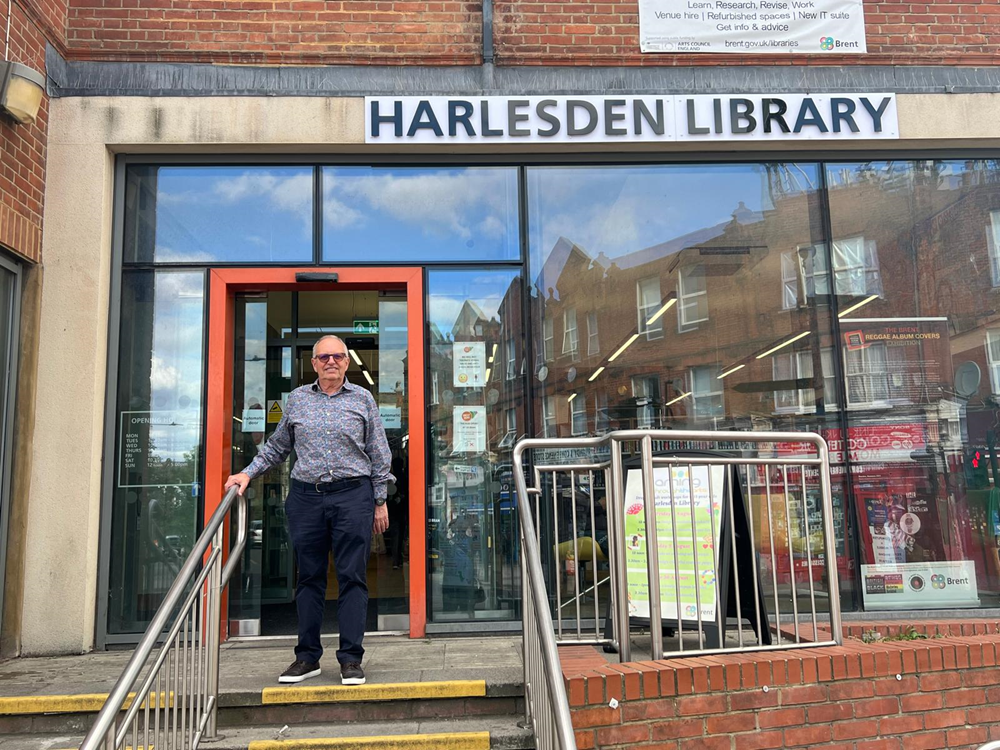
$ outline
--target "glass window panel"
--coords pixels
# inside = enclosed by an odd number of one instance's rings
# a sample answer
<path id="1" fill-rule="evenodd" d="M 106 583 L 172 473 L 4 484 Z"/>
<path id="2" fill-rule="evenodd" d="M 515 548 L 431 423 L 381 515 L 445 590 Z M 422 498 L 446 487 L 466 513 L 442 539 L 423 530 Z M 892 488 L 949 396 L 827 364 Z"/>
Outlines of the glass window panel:
<path id="1" fill-rule="evenodd" d="M 544 322 L 543 355 L 546 362 L 553 360 L 555 356 L 554 337 L 554 322 L 551 318 L 547 318 Z"/>
<path id="2" fill-rule="evenodd" d="M 988 303 L 997 281 L 997 217 L 1000 213 L 1000 164 L 993 160 L 956 161 L 903 161 L 842 164 L 827 166 L 832 232 L 840 240 L 834 243 L 838 292 L 851 294 L 842 302 L 850 445 L 859 530 L 864 600 L 867 610 L 953 608 L 1000 605 L 1000 514 L 997 507 L 996 406 L 999 313 Z M 952 584 L 924 586 L 925 581 L 951 580 Z M 880 274 L 880 262 L 893 273 Z"/>
<path id="3" fill-rule="evenodd" d="M 587 434 L 587 425 L 588 421 L 587 417 L 586 402 L 583 398 L 575 397 L 570 403 L 572 434 L 576 436 Z"/>
<path id="4" fill-rule="evenodd" d="M 519 242 L 517 169 L 505 167 L 456 167 L 452 168 L 394 167 L 327 167 L 323 170 L 323 258 L 328 261 L 351 260 L 406 262 L 512 260 L 520 258 Z"/>
<path id="5" fill-rule="evenodd" d="M 590 433 L 650 426 L 681 429 L 812 430 L 835 437 L 840 415 L 831 412 L 836 372 L 823 366 L 823 389 L 808 381 L 824 360 L 821 351 L 837 346 L 829 306 L 829 272 L 825 254 L 824 216 L 818 164 L 730 164 L 527 167 L 527 188 L 531 333 L 538 356 L 532 372 L 536 435 L 569 436 L 584 426 L 574 407 L 582 398 L 595 417 L 586 424 Z M 575 309 L 579 325 L 593 311 L 600 325 L 600 354 L 577 359 L 561 355 L 561 337 L 550 349 L 553 323 L 559 337 L 564 311 Z M 853 571 L 848 547 L 842 466 L 835 469 L 835 538 L 845 607 L 853 607 Z M 791 573 L 787 568 L 788 555 L 758 544 L 761 556 L 785 560 L 777 581 L 784 611 L 791 611 Z M 775 387 L 774 357 L 784 356 L 791 386 Z M 758 514 L 766 503 L 763 488 L 751 498 Z M 775 392 L 788 390 L 786 410 L 775 404 Z M 821 592 L 828 583 L 819 575 L 814 582 Z M 868 231 L 842 235 L 869 239 Z"/>
<path id="6" fill-rule="evenodd" d="M 429 271 L 428 275 L 427 308 L 431 379 L 437 378 L 440 403 L 429 405 L 430 443 L 428 528 L 430 549 L 428 579 L 430 618 L 437 623 L 476 620 L 515 620 L 519 618 L 520 574 L 518 559 L 518 524 L 512 478 L 512 451 L 517 424 L 523 424 L 525 377 L 494 377 L 482 387 L 483 378 L 467 377 L 472 369 L 488 367 L 487 359 L 495 350 L 502 358 L 505 341 L 521 335 L 522 307 L 520 272 L 516 270 Z M 463 372 L 456 370 L 456 356 L 462 356 Z"/>
<path id="7" fill-rule="evenodd" d="M 575 309 L 569 309 L 564 311 L 563 318 L 563 344 L 562 353 L 570 356 L 576 358 L 579 352 L 579 338 L 578 334 L 576 313 Z"/>
<path id="8" fill-rule="evenodd" d="M 598 325 L 598 320 L 596 311 L 592 311 L 587 314 L 588 334 L 588 346 L 587 353 L 589 357 L 600 353 L 600 349 Z"/>
<path id="9" fill-rule="evenodd" d="M 987 231 L 988 251 L 991 269 L 992 285 L 995 287 L 1000 286 L 1000 211 L 990 211 L 990 221 Z"/>
<path id="10" fill-rule="evenodd" d="M 205 272 L 157 271 L 126 271 L 123 275 L 112 511 L 108 625 L 109 634 L 142 633 L 179 571 L 196 538 L 202 497 L 202 394 L 204 373 L 203 346 L 205 319 Z"/>
<path id="11" fill-rule="evenodd" d="M 125 192 L 126 208 L 124 243 L 124 261 L 142 263 L 235 263 L 311 261 L 313 256 L 313 167 L 177 167 L 136 165 L 128 167 Z"/>
<path id="12" fill-rule="evenodd" d="M 658 277 L 654 277 L 640 280 L 637 285 L 637 302 L 638 332 L 646 335 L 647 341 L 662 337 L 663 333 L 662 318 L 653 319 L 662 304 L 660 281 Z"/>
<path id="13" fill-rule="evenodd" d="M 708 297 L 704 266 L 698 265 L 679 269 L 678 276 L 679 316 L 679 329 L 683 330 L 708 320 Z"/>
<path id="14" fill-rule="evenodd" d="M 791 309 L 796 307 L 798 303 L 798 283 L 797 270 L 794 253 L 783 253 L 781 263 L 782 271 L 783 309 Z"/>

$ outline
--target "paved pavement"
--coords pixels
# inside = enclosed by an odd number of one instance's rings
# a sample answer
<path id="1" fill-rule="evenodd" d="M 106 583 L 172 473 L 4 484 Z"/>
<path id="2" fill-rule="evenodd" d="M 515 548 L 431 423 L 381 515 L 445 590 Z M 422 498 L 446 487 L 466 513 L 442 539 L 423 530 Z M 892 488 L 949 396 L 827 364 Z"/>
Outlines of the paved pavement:
<path id="1" fill-rule="evenodd" d="M 448 680 L 486 679 L 489 693 L 522 683 L 521 636 L 492 636 L 446 637 L 415 640 L 399 636 L 376 636 L 365 639 L 366 653 L 363 664 L 370 683 Z M 26 657 L 0 663 L 0 696 L 63 695 L 108 693 L 131 656 L 131 651 L 111 651 L 72 656 L 46 657 Z M 235 642 L 223 644 L 220 662 L 220 702 L 224 705 L 240 705 L 259 697 L 262 688 L 277 685 L 277 676 L 294 660 L 292 639 Z M 336 636 L 323 640 L 327 652 L 323 662 L 324 674 L 308 684 L 339 684 L 339 671 L 335 656 Z"/>

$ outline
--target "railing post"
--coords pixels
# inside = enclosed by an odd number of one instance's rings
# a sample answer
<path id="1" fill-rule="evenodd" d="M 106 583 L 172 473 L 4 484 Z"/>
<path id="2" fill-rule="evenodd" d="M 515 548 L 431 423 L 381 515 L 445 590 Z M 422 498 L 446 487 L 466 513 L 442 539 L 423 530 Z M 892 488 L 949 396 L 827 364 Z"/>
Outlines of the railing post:
<path id="1" fill-rule="evenodd" d="M 221 601 L 223 597 L 222 571 L 223 561 L 221 552 L 224 538 L 224 529 L 220 526 L 213 541 L 213 548 L 219 550 L 219 554 L 212 563 L 213 567 L 209 576 L 208 587 L 210 608 L 206 633 L 207 661 L 207 699 L 210 703 L 209 716 L 205 733 L 205 740 L 216 739 L 219 686 L 221 623 Z"/>
<path id="2" fill-rule="evenodd" d="M 833 529 L 832 496 L 828 445 L 820 439 L 814 443 L 821 460 L 819 468 L 823 509 L 824 539 L 829 587 L 829 595 L 831 630 L 832 639 L 840 646 L 843 642 L 838 573 L 836 555 L 836 542 Z"/>
<path id="3" fill-rule="evenodd" d="M 650 614 L 651 651 L 653 660 L 663 659 L 663 642 L 657 523 L 657 509 L 655 503 L 655 487 L 651 436 L 647 435 L 641 439 L 641 464 L 644 511 L 646 527 L 646 549 L 648 580 L 648 595 Z M 679 627 L 681 621 L 680 600 L 678 595 L 677 603 Z M 671 485 L 671 516 L 674 512 L 674 499 Z M 672 465 L 668 470 L 672 480 L 673 472 Z M 674 557 L 676 569 L 676 551 Z"/>
<path id="4" fill-rule="evenodd" d="M 615 603 L 611 614 L 618 643 L 619 662 L 631 662 L 631 650 L 627 582 L 624 536 L 624 504 L 622 495 L 624 484 L 621 441 L 611 437 L 611 478 L 612 488 L 607 492 L 608 504 L 615 543 L 611 545 L 614 557 L 611 564 L 612 578 L 612 586 L 615 591 Z"/>

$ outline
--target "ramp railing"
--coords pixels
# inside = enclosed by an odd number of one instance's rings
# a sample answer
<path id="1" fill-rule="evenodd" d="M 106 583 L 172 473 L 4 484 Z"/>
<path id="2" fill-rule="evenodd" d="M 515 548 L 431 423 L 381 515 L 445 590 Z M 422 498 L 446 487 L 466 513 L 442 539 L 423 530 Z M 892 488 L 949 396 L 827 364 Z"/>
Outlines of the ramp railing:
<path id="1" fill-rule="evenodd" d="M 632 660 L 632 629 L 650 633 L 647 658 L 822 646 L 842 643 L 836 546 L 828 446 L 821 436 L 811 433 L 627 430 L 593 438 L 523 440 L 515 448 L 514 463 L 521 516 L 531 515 L 521 532 L 535 534 L 543 592 L 553 617 L 552 632 L 556 645 L 593 644 L 617 651 L 622 662 Z"/>

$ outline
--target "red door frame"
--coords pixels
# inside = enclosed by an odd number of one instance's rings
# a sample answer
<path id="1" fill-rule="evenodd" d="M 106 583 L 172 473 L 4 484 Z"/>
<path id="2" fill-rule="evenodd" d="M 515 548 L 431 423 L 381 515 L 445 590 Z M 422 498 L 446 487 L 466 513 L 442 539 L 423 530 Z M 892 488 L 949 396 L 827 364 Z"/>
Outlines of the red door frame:
<path id="1" fill-rule="evenodd" d="M 312 266 L 301 268 L 210 268 L 210 282 L 206 436 L 205 503 L 204 516 L 206 523 L 221 501 L 223 485 L 230 472 L 235 328 L 235 293 L 245 291 L 313 291 L 398 289 L 407 292 L 407 325 L 409 416 L 409 497 L 416 499 L 409 507 L 409 572 L 410 638 L 424 637 L 426 630 L 426 447 L 425 424 L 423 284 L 422 267 L 319 268 Z M 297 283 L 295 273 L 318 271 L 338 274 L 337 283 Z M 222 639 L 228 638 L 228 616 L 222 616 Z M 228 594 L 222 599 L 222 612 L 228 611 Z"/>

